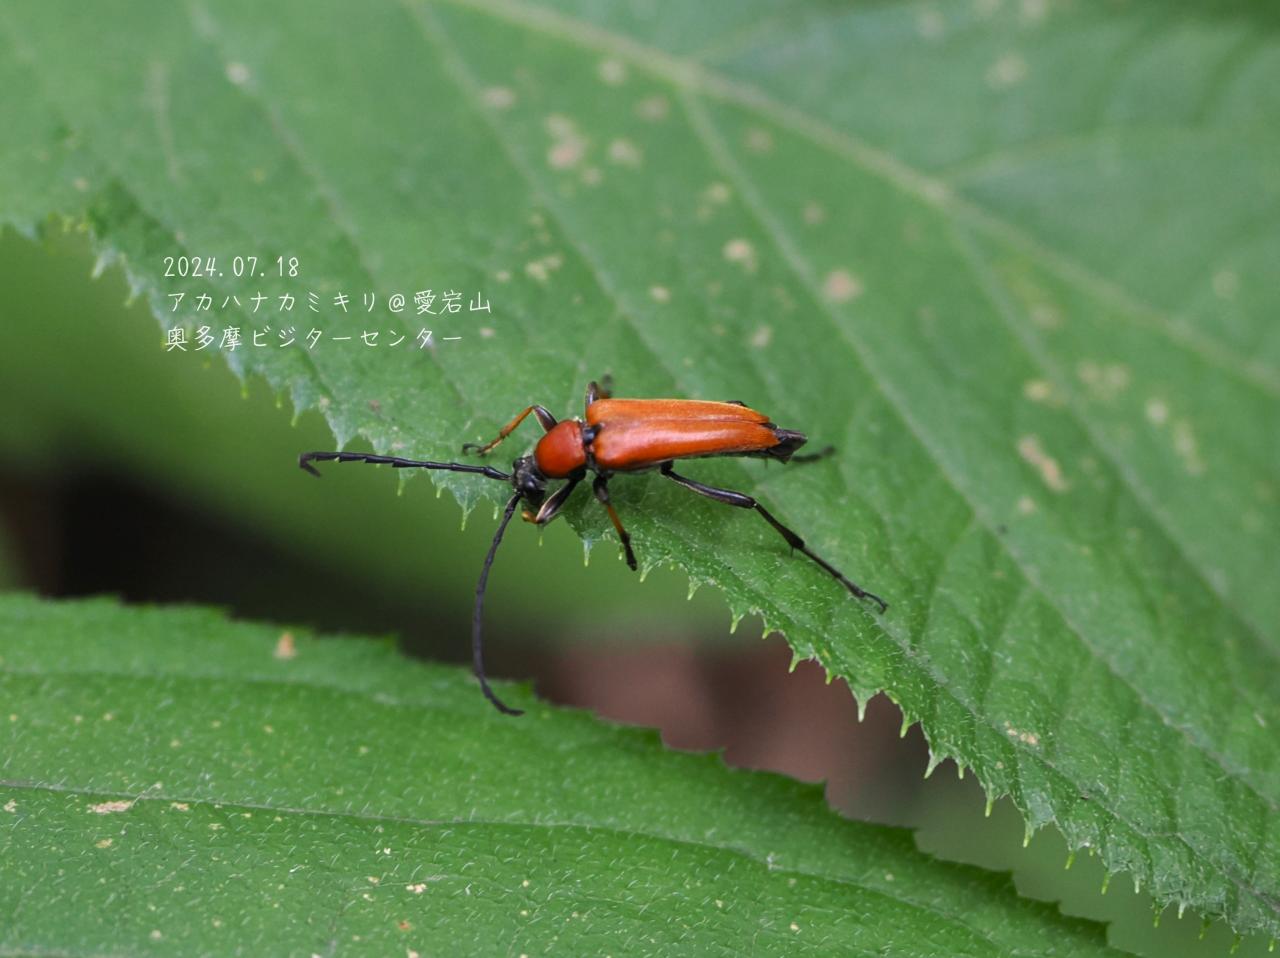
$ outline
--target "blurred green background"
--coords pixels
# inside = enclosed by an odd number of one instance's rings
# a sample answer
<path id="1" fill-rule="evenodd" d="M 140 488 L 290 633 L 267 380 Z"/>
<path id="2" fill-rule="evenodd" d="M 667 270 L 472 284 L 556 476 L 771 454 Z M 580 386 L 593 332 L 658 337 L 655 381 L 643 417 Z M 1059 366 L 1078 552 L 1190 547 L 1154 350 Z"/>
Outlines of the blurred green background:
<path id="1" fill-rule="evenodd" d="M 0 234 L 0 281 L 5 289 L 0 364 L 0 585 L 53 597 L 113 593 L 133 602 L 191 602 L 223 606 L 237 616 L 337 632 L 395 635 L 409 655 L 465 663 L 472 589 L 494 522 L 483 506 L 460 526 L 460 508 L 424 483 L 384 469 L 332 467 L 318 483 L 295 468 L 298 451 L 332 448 L 333 439 L 316 413 L 299 417 L 261 381 L 238 382 L 219 355 L 166 353 L 159 325 L 143 303 L 129 303 L 125 277 L 114 267 L 96 279 L 88 238 L 51 223 L 39 239 Z M 926 781 L 927 749 L 915 728 L 900 736 L 901 716 L 882 696 L 871 703 L 863 723 L 843 682 L 830 685 L 809 662 L 790 670 L 790 652 L 777 636 L 761 642 L 759 622 L 746 621 L 731 634 L 728 608 L 711 589 L 688 600 L 684 577 L 661 569 L 640 583 L 606 544 L 584 566 L 581 542 L 555 523 L 541 537 L 529 527 L 514 527 L 491 578 L 487 632 L 492 673 L 533 680 L 543 696 L 620 721 L 659 726 L 673 748 L 723 749 L 729 762 L 827 781 L 830 801 L 850 816 L 917 827 L 920 847 L 944 857 L 1012 871 L 1023 894 L 1063 903 L 1064 911 L 1110 922 L 1112 944 L 1148 955 L 1223 954 L 1233 942 L 1224 926 L 1203 931 L 1198 916 L 1166 914 L 1155 928 L 1151 901 L 1118 878 L 1104 897 L 1102 866 L 1086 857 L 1065 870 L 1066 845 L 1051 828 L 1025 844 L 1021 817 L 1004 801 L 986 818 L 981 789 L 946 762 Z M 1266 942 L 1249 941 L 1239 954 L 1265 954 Z"/>

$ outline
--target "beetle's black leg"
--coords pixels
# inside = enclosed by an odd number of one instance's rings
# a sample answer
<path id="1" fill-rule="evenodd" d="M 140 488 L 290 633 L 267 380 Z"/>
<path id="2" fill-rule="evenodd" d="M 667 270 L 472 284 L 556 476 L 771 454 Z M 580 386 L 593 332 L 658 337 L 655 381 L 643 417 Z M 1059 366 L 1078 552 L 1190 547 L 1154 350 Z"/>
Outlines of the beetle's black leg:
<path id="1" fill-rule="evenodd" d="M 540 526 L 544 525 L 556 517 L 582 478 L 582 477 L 571 478 L 543 503 L 536 514 L 525 513 L 526 520 L 531 521 Z"/>
<path id="2" fill-rule="evenodd" d="M 593 488 L 596 498 L 604 505 L 624 547 L 627 564 L 634 571 L 638 569 L 637 561 L 631 545 L 631 538 L 623 526 L 611 502 L 607 486 L 607 478 L 598 474 L 593 483 Z"/>
<path id="3" fill-rule="evenodd" d="M 612 397 L 613 389 L 613 383 L 611 375 L 606 373 L 597 381 L 592 381 L 588 385 L 585 397 L 585 406 L 589 406 L 600 399 L 608 399 Z"/>
<path id="4" fill-rule="evenodd" d="M 511 708 L 501 701 L 489 686 L 486 678 L 483 657 L 482 630 L 482 614 L 484 597 L 489 573 L 502 537 L 521 499 L 521 493 L 516 493 L 508 502 L 485 559 L 477 585 L 472 624 L 473 668 L 485 696 L 499 711 L 509 715 L 517 716 L 523 714 L 522 710 Z"/>
<path id="5" fill-rule="evenodd" d="M 723 401 L 727 404 L 739 406 L 743 407 L 747 407 L 747 403 L 741 400 L 729 400 Z"/>
<path id="6" fill-rule="evenodd" d="M 738 507 L 754 509 L 779 532 L 792 548 L 803 553 L 845 586 L 852 594 L 861 599 L 870 599 L 879 605 L 882 613 L 887 610 L 887 604 L 878 596 L 863 589 L 843 575 L 840 571 L 809 549 L 801 537 L 781 523 L 753 497 L 739 492 L 708 486 L 675 473 L 670 462 L 662 464 L 661 471 L 664 476 L 701 495 L 719 502 Z"/>
<path id="7" fill-rule="evenodd" d="M 391 465 L 395 468 L 419 468 L 477 474 L 491 478 L 505 481 L 510 479 L 510 475 L 492 467 L 458 463 L 415 460 L 355 452 L 322 452 L 315 451 L 303 453 L 299 457 L 299 467 L 317 477 L 322 474 L 310 463 L 318 461 L 359 462 Z"/>
<path id="8" fill-rule="evenodd" d="M 463 452 L 475 452 L 479 455 L 486 455 L 520 425 L 523 420 L 532 412 L 538 420 L 544 431 L 549 431 L 558 423 L 552 414 L 542 406 L 534 404 L 527 407 L 500 430 L 498 436 L 487 444 L 465 443 L 462 448 Z"/>
<path id="9" fill-rule="evenodd" d="M 829 445 L 816 452 L 804 454 L 792 455 L 788 461 L 791 463 L 807 463 L 816 462 L 831 456 L 835 451 L 835 446 Z"/>

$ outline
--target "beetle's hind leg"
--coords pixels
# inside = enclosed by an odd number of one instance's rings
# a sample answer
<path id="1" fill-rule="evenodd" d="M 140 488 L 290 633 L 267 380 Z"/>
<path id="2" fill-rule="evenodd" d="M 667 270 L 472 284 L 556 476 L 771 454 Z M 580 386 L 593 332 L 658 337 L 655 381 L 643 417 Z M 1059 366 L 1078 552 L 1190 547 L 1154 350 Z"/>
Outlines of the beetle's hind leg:
<path id="1" fill-rule="evenodd" d="M 607 486 L 607 479 L 603 476 L 597 475 L 593 484 L 593 489 L 596 497 L 605 508 L 618 534 L 623 546 L 628 566 L 634 571 L 638 568 L 636 557 L 632 548 L 630 535 L 623 526 L 611 502 Z"/>
<path id="2" fill-rule="evenodd" d="M 791 463 L 810 463 L 820 461 L 834 454 L 836 448 L 832 445 L 828 445 L 817 451 L 812 453 L 793 455 L 787 461 Z"/>
<path id="3" fill-rule="evenodd" d="M 778 520 L 754 498 L 743 493 L 709 486 L 675 473 L 670 462 L 662 464 L 661 471 L 664 476 L 693 491 L 712 500 L 737 507 L 756 510 L 785 539 L 792 549 L 799 550 L 842 584 L 847 590 L 860 599 L 870 599 L 878 605 L 882 613 L 887 610 L 887 604 L 878 596 L 865 590 L 845 576 L 837 569 L 808 548 L 801 537 Z"/>
<path id="4" fill-rule="evenodd" d="M 586 392 L 584 405 L 588 407 L 598 400 L 612 398 L 613 392 L 613 380 L 611 374 L 605 373 L 600 379 L 589 383 Z"/>

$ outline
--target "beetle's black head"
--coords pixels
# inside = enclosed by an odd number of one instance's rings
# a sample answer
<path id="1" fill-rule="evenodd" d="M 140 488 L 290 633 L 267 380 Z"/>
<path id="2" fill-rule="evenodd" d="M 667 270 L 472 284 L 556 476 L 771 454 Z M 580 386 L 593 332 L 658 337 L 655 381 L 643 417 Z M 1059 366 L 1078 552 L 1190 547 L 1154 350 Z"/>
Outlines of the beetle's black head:
<path id="1" fill-rule="evenodd" d="M 547 479 L 538 468 L 533 456 L 525 456 L 513 461 L 511 480 L 514 489 L 520 494 L 531 509 L 537 510 L 545 500 Z"/>

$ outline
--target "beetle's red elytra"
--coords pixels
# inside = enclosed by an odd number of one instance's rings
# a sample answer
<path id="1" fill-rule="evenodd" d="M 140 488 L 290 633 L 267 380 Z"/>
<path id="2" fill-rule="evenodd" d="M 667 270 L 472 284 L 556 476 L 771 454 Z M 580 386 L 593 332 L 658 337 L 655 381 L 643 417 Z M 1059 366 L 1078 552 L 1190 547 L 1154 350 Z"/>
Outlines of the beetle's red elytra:
<path id="1" fill-rule="evenodd" d="M 731 490 L 709 486 L 674 472 L 675 460 L 728 456 L 774 459 L 783 462 L 813 462 L 833 452 L 830 446 L 815 454 L 796 455 L 807 439 L 803 433 L 777 427 L 767 416 L 737 401 L 725 402 L 672 399 L 614 399 L 608 376 L 587 386 L 584 419 L 557 421 L 542 405 L 530 405 L 513 418 L 489 444 L 464 444 L 463 451 L 486 456 L 532 413 L 545 431 L 530 455 L 515 459 L 510 474 L 487 465 L 426 461 L 350 452 L 307 452 L 299 456 L 299 467 L 319 477 L 314 461 L 352 461 L 476 474 L 512 484 L 514 492 L 507 504 L 483 564 L 476 591 L 472 625 L 473 667 L 485 697 L 502 713 L 519 716 L 523 711 L 506 706 L 489 686 L 483 665 L 482 610 L 488 576 L 502 537 L 518 505 L 525 503 L 524 519 L 542 526 L 556 517 L 578 484 L 593 472 L 593 491 L 616 529 L 630 569 L 638 568 L 631 540 L 609 498 L 608 483 L 614 474 L 658 469 L 663 476 L 700 495 L 725 504 L 757 511 L 795 549 L 813 561 L 855 596 L 876 603 L 882 613 L 888 609 L 883 599 L 859 586 L 807 547 L 804 541 L 751 496 Z M 547 485 L 551 479 L 565 482 L 548 496 Z"/>

